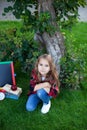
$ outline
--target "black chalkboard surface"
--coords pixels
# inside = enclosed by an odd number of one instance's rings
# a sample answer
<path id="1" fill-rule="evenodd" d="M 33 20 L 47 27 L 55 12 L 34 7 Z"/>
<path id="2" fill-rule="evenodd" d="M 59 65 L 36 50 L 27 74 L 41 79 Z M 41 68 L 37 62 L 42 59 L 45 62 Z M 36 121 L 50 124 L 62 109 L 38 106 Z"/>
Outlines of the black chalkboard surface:
<path id="1" fill-rule="evenodd" d="M 14 68 L 13 63 L 12 61 L 9 61 L 5 62 L 0 62 L 0 87 L 2 87 L 6 84 L 11 84 L 12 85 L 13 84 L 13 80 L 15 80 L 14 72 Z"/>

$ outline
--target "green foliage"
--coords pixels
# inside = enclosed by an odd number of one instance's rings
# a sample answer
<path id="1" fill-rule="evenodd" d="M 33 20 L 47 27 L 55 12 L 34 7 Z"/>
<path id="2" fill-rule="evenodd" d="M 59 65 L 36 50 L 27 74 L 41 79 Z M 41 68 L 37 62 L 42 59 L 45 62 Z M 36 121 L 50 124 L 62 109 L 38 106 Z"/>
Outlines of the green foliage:
<path id="1" fill-rule="evenodd" d="M 57 21 L 61 29 L 67 29 L 71 30 L 72 29 L 72 25 L 73 27 L 77 22 L 78 24 L 78 20 L 76 18 L 72 17 L 70 17 L 70 19 L 63 21 Z"/>
<path id="2" fill-rule="evenodd" d="M 57 30 L 53 27 L 55 26 L 52 26 L 51 22 L 50 18 L 51 19 L 50 13 L 48 12 L 42 12 L 44 13 L 40 13 L 40 15 L 39 15 L 35 24 L 35 28 L 34 26 L 35 30 L 39 30 L 40 33 L 42 33 L 46 31 L 47 32 L 50 34 L 51 34 L 55 31 L 53 30 Z"/>
<path id="3" fill-rule="evenodd" d="M 85 65 L 85 60 L 80 57 L 75 57 L 75 60 L 72 55 L 73 55 L 73 53 L 69 54 L 68 52 L 65 56 L 65 57 L 62 58 L 61 63 L 61 71 L 60 76 L 61 86 L 63 87 L 75 89 L 78 89 L 82 87 L 81 84 L 84 77 Z"/>
<path id="4" fill-rule="evenodd" d="M 54 0 L 54 3 L 53 4 L 56 11 L 57 16 L 57 20 L 59 21 L 63 21 L 68 20 L 72 21 L 72 19 L 76 19 L 78 16 L 78 8 L 81 6 L 85 7 L 84 6 L 86 5 L 86 1 L 84 0 L 66 0 L 68 1 L 64 0 Z"/>
<path id="5" fill-rule="evenodd" d="M 20 18 L 24 20 L 25 24 L 32 24 L 35 20 L 35 16 L 33 15 L 31 15 L 31 10 L 30 12 L 29 7 L 32 8 L 32 4 L 35 4 L 36 6 L 36 1 L 34 0 L 34 2 L 31 0 L 25 0 L 27 1 L 23 0 L 19 1 L 17 0 L 13 1 L 15 0 L 8 0 L 8 2 L 13 2 L 14 3 L 13 6 L 9 6 L 5 8 L 4 7 L 4 11 L 3 15 L 4 15 L 10 11 L 12 12 L 14 16 L 18 19 L 20 19 Z"/>
<path id="6" fill-rule="evenodd" d="M 35 61 L 38 56 L 39 55 L 41 54 L 41 50 L 38 44 L 33 39 L 34 35 L 34 31 L 32 31 L 32 32 L 28 30 L 20 32 L 21 31 L 17 30 L 19 28 L 10 28 L 6 30 L 1 30 L 0 33 L 0 39 L 1 37 L 0 46 L 1 46 L 0 53 L 0 60 L 2 61 L 13 60 L 14 62 L 15 63 L 20 62 L 22 70 L 23 71 L 27 72 L 28 71 L 33 67 Z"/>
<path id="7" fill-rule="evenodd" d="M 51 22 L 50 15 L 46 12 L 43 13 L 41 10 L 38 15 L 38 10 L 37 8 L 40 3 L 36 0 L 32 1 L 34 0 L 20 0 L 22 1 L 14 0 L 16 1 L 12 0 L 8 0 L 8 2 L 14 2 L 13 5 L 14 6 L 8 6 L 8 7 L 4 9 L 4 11 L 3 15 L 4 15 L 10 11 L 14 14 L 17 19 L 23 19 L 25 25 L 32 25 L 32 27 L 35 27 L 40 26 L 37 28 L 38 31 L 38 28 L 39 28 L 39 31 L 42 32 L 46 31 L 49 32 L 53 30 L 54 32 L 54 28 L 50 25 L 53 25 L 49 22 Z M 85 7 L 84 6 L 86 5 L 86 1 L 84 0 L 66 0 L 68 1 L 64 0 L 54 0 L 54 1 L 53 5 L 56 13 L 56 20 L 59 22 L 57 23 L 62 22 L 63 22 L 63 25 L 65 20 L 66 20 L 70 21 L 66 24 L 71 24 L 75 21 L 78 16 L 78 8 L 81 6 Z M 30 7 L 31 9 L 34 4 L 35 8 L 33 15 L 29 9 Z"/>
<path id="8" fill-rule="evenodd" d="M 83 82 L 86 82 L 87 74 L 87 60 L 86 60 L 87 55 L 86 51 L 87 53 L 87 37 L 85 35 L 86 31 L 87 32 L 86 28 L 87 24 L 83 23 L 77 23 L 76 26 L 73 27 L 71 33 L 70 30 L 66 30 L 64 31 L 63 29 L 63 34 L 65 31 L 65 44 L 66 50 L 65 55 L 62 59 L 60 65 L 61 63 L 61 71 L 60 75 L 61 85 L 62 87 L 78 89 L 78 88 L 82 88 L 83 86 Z M 83 31 L 81 33 L 81 31 L 83 27 Z"/>
<path id="9" fill-rule="evenodd" d="M 14 14 L 17 19 L 20 19 L 20 17 L 23 21 L 24 27 L 25 25 L 27 29 L 28 26 L 31 26 L 33 30 L 34 29 L 36 32 L 37 30 L 41 33 L 44 33 L 42 32 L 46 31 L 51 34 L 55 31 L 55 29 L 52 25 L 51 23 L 51 19 L 50 12 L 41 12 L 40 15 L 37 15 L 37 11 L 36 9 L 33 15 L 29 9 L 30 7 L 31 9 L 33 5 L 32 4 L 35 4 L 35 7 L 37 7 L 37 4 L 34 0 L 34 3 L 31 1 L 24 1 L 24 0 L 20 2 L 21 1 L 16 0 L 13 6 L 14 7 L 10 6 L 6 7 L 8 8 L 4 8 L 4 12 L 3 14 L 4 16 L 6 12 L 7 13 L 10 11 Z M 12 0 L 8 1 L 10 2 Z"/>

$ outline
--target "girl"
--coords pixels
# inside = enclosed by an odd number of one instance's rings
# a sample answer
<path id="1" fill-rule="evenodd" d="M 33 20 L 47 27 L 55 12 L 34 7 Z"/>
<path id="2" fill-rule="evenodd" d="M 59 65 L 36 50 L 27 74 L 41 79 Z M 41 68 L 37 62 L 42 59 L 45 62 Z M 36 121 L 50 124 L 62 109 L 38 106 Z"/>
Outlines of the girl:
<path id="1" fill-rule="evenodd" d="M 41 113 L 45 114 L 45 113 L 49 112 L 50 106 L 51 108 L 51 103 L 50 99 L 57 96 L 57 92 L 59 92 L 59 88 L 58 87 L 59 85 L 58 76 L 55 65 L 54 64 L 51 56 L 47 54 L 43 54 L 45 55 L 40 56 L 37 61 L 35 65 L 35 69 L 33 70 L 32 71 L 30 83 L 30 90 L 28 99 L 26 105 L 26 109 L 29 111 L 34 111 L 37 107 L 37 106 L 41 101 L 43 104 L 43 105 L 41 109 Z"/>

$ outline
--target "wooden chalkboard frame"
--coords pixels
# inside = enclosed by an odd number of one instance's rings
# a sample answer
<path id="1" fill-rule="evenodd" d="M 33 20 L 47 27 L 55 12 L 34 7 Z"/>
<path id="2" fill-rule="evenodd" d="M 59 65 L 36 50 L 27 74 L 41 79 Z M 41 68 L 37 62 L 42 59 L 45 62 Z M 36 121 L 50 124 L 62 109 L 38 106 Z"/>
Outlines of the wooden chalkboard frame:
<path id="1" fill-rule="evenodd" d="M 14 72 L 14 68 L 13 61 L 7 61 L 3 62 L 0 62 L 0 87 L 3 87 L 5 84 L 16 85 L 15 76 Z"/>

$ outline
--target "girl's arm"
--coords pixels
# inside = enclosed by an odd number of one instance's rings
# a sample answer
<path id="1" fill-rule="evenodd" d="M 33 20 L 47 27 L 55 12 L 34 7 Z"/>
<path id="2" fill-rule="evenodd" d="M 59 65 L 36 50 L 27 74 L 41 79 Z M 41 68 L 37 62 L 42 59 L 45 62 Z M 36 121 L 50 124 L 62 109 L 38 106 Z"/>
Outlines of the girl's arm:
<path id="1" fill-rule="evenodd" d="M 51 86 L 49 82 L 43 82 L 45 83 L 40 83 L 35 85 L 34 90 L 35 91 L 40 90 L 38 89 L 44 88 L 44 89 L 48 91 L 49 88 L 50 91 Z M 47 89 L 46 89 L 46 88 L 47 88 Z"/>
<path id="2" fill-rule="evenodd" d="M 30 91 L 33 92 L 38 80 L 38 78 L 35 70 L 33 69 L 31 73 L 30 82 L 30 86 L 29 84 L 30 88 Z"/>
<path id="3" fill-rule="evenodd" d="M 49 94 L 49 96 L 51 96 L 55 98 L 59 92 L 59 88 L 57 84 L 54 80 L 51 80 L 50 82 L 51 86 Z"/>

